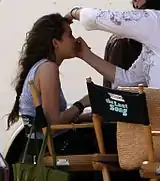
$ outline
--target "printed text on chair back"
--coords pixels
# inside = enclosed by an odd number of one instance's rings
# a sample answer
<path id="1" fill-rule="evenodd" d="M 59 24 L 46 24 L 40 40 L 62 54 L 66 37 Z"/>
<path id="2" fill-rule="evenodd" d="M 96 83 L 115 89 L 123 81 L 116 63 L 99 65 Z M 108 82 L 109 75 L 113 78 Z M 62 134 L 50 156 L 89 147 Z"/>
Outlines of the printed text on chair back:
<path id="1" fill-rule="evenodd" d="M 116 90 L 111 89 L 97 85 L 92 82 L 91 83 L 87 82 L 88 92 L 89 94 L 92 111 L 92 113 L 97 114 L 103 117 L 105 121 L 107 121 L 118 122 L 116 121 L 131 123 L 149 125 L 149 120 L 147 107 L 145 93 L 140 94 L 138 93 L 133 93 L 124 91 Z"/>

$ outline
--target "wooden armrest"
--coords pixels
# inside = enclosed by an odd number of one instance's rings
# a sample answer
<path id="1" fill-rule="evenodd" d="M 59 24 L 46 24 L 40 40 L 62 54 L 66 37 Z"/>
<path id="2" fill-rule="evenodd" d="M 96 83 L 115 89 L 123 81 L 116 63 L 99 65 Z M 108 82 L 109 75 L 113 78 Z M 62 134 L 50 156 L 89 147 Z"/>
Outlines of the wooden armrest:
<path id="1" fill-rule="evenodd" d="M 160 178 L 160 163 L 156 162 L 144 161 L 141 166 L 140 173 L 143 178 Z"/>
<path id="2" fill-rule="evenodd" d="M 57 130 L 70 129 L 86 128 L 93 128 L 93 123 L 82 123 L 80 124 L 63 124 L 55 125 L 51 125 L 51 129 L 53 130 Z"/>
<path id="3" fill-rule="evenodd" d="M 86 171 L 97 170 L 101 170 L 103 166 L 104 165 L 115 162 L 117 163 L 118 161 L 117 155 L 115 154 L 91 154 L 89 155 L 73 155 L 61 156 L 57 156 L 57 166 L 65 167 L 68 169 L 66 170 L 75 171 Z M 51 166 L 53 165 L 53 161 L 51 156 L 48 156 L 44 157 L 44 162 L 46 166 Z M 110 165 L 110 168 L 115 169 L 113 168 L 117 169 L 112 165 Z M 118 167 L 116 163 L 115 165 Z"/>
<path id="4" fill-rule="evenodd" d="M 160 136 L 160 131 L 152 131 L 152 136 Z"/>

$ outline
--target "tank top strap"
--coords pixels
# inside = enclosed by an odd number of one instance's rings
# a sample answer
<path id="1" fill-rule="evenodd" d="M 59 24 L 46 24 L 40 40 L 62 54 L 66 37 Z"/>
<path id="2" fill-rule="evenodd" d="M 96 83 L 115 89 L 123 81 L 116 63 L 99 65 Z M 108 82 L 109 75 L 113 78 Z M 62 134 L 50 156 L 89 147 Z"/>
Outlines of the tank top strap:
<path id="1" fill-rule="evenodd" d="M 39 61 L 35 64 L 33 66 L 30 70 L 27 77 L 28 81 L 34 80 L 35 76 L 36 73 L 40 65 L 48 61 L 47 59 L 43 59 Z"/>

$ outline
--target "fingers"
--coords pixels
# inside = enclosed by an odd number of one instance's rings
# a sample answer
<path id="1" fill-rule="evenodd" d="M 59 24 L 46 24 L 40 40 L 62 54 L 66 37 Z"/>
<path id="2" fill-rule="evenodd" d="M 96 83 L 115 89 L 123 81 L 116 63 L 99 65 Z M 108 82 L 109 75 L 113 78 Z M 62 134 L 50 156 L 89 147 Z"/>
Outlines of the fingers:
<path id="1" fill-rule="evenodd" d="M 82 44 L 82 40 L 81 39 L 83 38 L 79 37 L 76 39 L 76 45 L 77 51 L 81 51 Z"/>
<path id="2" fill-rule="evenodd" d="M 72 24 L 73 23 L 73 19 L 70 14 L 69 12 L 68 14 L 64 16 L 64 17 L 68 19 L 69 24 Z"/>
<path id="3" fill-rule="evenodd" d="M 83 45 L 81 44 L 86 44 L 84 40 L 83 41 L 82 37 L 78 37 L 76 40 L 77 43 Z"/>
<path id="4" fill-rule="evenodd" d="M 81 38 L 83 37 L 78 37 L 76 40 L 79 42 L 85 41 Z"/>
<path id="5" fill-rule="evenodd" d="M 73 20 L 68 18 L 66 19 L 68 19 L 68 23 L 71 24 L 73 23 Z"/>
<path id="6" fill-rule="evenodd" d="M 83 39 L 82 37 L 78 37 L 76 40 L 76 43 L 80 45 L 81 46 L 85 46 L 89 48 L 90 49 L 92 48 L 90 47 L 89 47 Z"/>
<path id="7" fill-rule="evenodd" d="M 72 24 L 74 22 L 71 20 L 69 20 L 69 24 Z"/>

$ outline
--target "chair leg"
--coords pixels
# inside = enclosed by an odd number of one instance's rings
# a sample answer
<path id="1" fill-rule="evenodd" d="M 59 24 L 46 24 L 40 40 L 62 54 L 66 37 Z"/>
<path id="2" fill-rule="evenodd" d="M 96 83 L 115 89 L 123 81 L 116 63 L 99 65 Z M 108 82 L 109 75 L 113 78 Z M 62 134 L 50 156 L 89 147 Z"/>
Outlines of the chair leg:
<path id="1" fill-rule="evenodd" d="M 95 132 L 98 144 L 99 150 L 101 154 L 105 154 L 104 142 L 103 137 L 102 128 L 101 121 L 102 123 L 102 118 L 99 116 L 95 114 L 93 114 L 93 118 L 92 116 Z M 104 165 L 102 169 L 103 181 L 110 181 L 110 177 L 109 172 L 106 166 Z"/>
<path id="2" fill-rule="evenodd" d="M 154 151 L 153 143 L 152 134 L 151 125 L 149 125 L 146 129 L 146 135 L 145 135 L 147 139 L 148 147 L 148 160 L 152 162 L 155 162 L 155 158 Z M 155 178 L 151 178 L 153 179 L 150 179 L 150 181 L 157 181 L 159 180 Z"/>
<path id="3" fill-rule="evenodd" d="M 49 137 L 51 136 L 48 136 L 47 139 L 47 144 L 48 150 L 50 155 L 52 155 L 52 149 L 51 140 L 49 139 L 53 139 Z M 46 133 L 46 129 L 48 128 L 42 128 L 43 135 L 47 134 Z"/>

